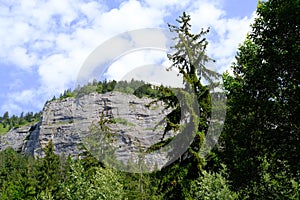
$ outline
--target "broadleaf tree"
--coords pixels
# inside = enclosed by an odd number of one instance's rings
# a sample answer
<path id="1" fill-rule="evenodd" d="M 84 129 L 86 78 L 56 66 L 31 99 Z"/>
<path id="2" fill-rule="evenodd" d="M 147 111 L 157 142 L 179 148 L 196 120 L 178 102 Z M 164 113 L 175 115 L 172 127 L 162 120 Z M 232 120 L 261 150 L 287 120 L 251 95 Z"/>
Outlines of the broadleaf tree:
<path id="1" fill-rule="evenodd" d="M 224 83 L 228 93 L 228 109 L 224 132 L 222 137 L 224 142 L 224 151 L 222 156 L 230 172 L 230 176 L 233 181 L 234 189 L 240 189 L 254 185 L 260 184 L 260 166 L 262 165 L 261 158 L 266 156 L 271 164 L 268 169 L 271 174 L 277 174 L 286 171 L 285 175 L 299 180 L 300 170 L 300 143 L 299 138 L 300 122 L 299 118 L 300 114 L 300 13 L 300 0 L 273 0 L 271 1 L 259 1 L 257 9 L 257 17 L 252 26 L 252 30 L 248 35 L 245 41 L 239 48 L 236 58 L 236 63 L 232 67 L 234 75 L 224 74 Z M 250 198 L 255 198 L 254 193 L 248 192 Z M 263 198 L 274 198 L 271 196 L 266 196 Z M 274 194 L 282 191 L 276 191 Z"/>

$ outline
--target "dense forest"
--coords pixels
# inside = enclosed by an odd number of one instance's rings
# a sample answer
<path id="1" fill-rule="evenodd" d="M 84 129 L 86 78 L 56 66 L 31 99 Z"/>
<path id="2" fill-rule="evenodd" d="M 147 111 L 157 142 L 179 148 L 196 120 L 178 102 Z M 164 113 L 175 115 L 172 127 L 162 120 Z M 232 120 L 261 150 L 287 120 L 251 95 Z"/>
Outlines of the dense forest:
<path id="1" fill-rule="evenodd" d="M 154 87 L 141 81 L 118 82 L 112 81 L 94 82 L 74 90 L 67 90 L 59 97 L 51 100 L 80 96 L 93 92 L 105 93 L 114 90 L 135 95 L 139 97 L 146 96 L 163 101 L 174 110 L 169 113 L 166 129 L 177 129 L 180 122 L 181 109 L 184 105 L 192 118 L 195 129 L 192 143 L 183 155 L 161 170 L 150 173 L 129 173 L 118 171 L 105 165 L 86 152 L 78 159 L 73 159 L 67 156 L 54 155 L 54 147 L 51 141 L 44 150 L 46 155 L 42 158 L 34 158 L 29 155 L 22 155 L 9 148 L 0 153 L 0 199 L 144 199 L 209 199 L 300 199 L 300 118 L 300 58 L 300 0 L 273 0 L 271 1 L 259 1 L 257 8 L 257 16 L 252 26 L 252 30 L 237 50 L 236 61 L 232 65 L 233 74 L 227 72 L 222 75 L 207 69 L 204 64 L 211 60 L 206 54 L 207 41 L 204 36 L 209 34 L 209 30 L 203 30 L 197 34 L 191 33 L 190 16 L 185 13 L 177 19 L 178 25 L 169 25 L 170 31 L 177 34 L 176 43 L 168 57 L 173 64 L 170 68 L 176 68 L 182 76 L 185 87 L 183 90 L 177 89 L 180 94 L 191 98 L 190 93 L 194 94 L 200 113 L 195 114 L 189 103 L 183 105 L 179 103 L 171 89 L 163 86 Z M 201 153 L 211 117 L 211 96 L 209 89 L 215 85 L 218 78 L 222 78 L 227 100 L 225 124 L 218 144 L 205 158 Z M 0 130 L 11 128 L 15 126 L 33 122 L 39 115 L 28 114 L 13 118 L 6 113 L 0 120 Z M 205 77 L 208 85 L 201 85 L 201 77 Z M 189 134 L 184 130 L 181 134 Z"/>

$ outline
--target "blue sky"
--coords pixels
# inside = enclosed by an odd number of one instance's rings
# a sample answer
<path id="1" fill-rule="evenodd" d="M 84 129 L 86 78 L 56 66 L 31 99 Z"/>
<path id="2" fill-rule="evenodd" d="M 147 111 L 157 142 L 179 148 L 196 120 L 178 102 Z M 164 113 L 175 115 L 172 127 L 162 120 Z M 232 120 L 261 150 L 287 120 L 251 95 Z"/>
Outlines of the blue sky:
<path id="1" fill-rule="evenodd" d="M 0 84 L 0 116 L 7 110 L 11 115 L 31 111 L 35 112 L 41 110 L 46 100 L 58 95 L 66 89 L 73 87 L 81 67 L 88 55 L 98 46 L 110 38 L 123 32 L 143 28 L 166 28 L 167 22 L 175 24 L 175 19 L 184 11 L 191 15 L 193 32 L 199 32 L 202 28 L 211 27 L 211 33 L 207 36 L 210 43 L 208 47 L 208 54 L 217 60 L 217 69 L 221 72 L 226 71 L 234 60 L 238 44 L 244 40 L 254 18 L 257 1 L 253 0 L 143 0 L 130 0 L 126 1 L 116 0 L 100 0 L 96 1 L 90 0 L 52 0 L 48 1 L 22 0 L 0 0 Z M 122 66 L 131 66 L 155 59 L 155 54 L 145 57 L 136 54 L 122 60 Z M 109 69 L 109 76 L 118 78 L 122 70 L 119 63 Z"/>

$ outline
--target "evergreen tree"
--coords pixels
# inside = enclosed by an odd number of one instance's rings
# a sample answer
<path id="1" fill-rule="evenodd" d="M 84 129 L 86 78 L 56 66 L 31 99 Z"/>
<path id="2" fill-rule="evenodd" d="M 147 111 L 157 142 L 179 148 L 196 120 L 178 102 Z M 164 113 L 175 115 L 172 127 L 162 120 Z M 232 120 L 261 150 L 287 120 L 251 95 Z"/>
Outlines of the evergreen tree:
<path id="1" fill-rule="evenodd" d="M 38 168 L 39 173 L 38 176 L 39 183 L 38 192 L 48 192 L 51 194 L 57 194 L 59 190 L 59 186 L 61 178 L 61 173 L 60 175 L 61 169 L 60 160 L 59 155 L 54 154 L 54 146 L 52 140 L 50 140 L 46 147 L 44 149 L 45 157 L 41 159 L 41 162 L 39 167 Z"/>
<path id="2" fill-rule="evenodd" d="M 190 156 L 194 157 L 194 161 L 200 162 L 199 153 L 203 140 L 204 136 L 208 129 L 208 121 L 211 115 L 211 105 L 209 89 L 215 87 L 216 81 L 221 75 L 207 68 L 206 63 L 213 60 L 206 55 L 206 48 L 208 43 L 204 37 L 210 30 L 202 30 L 200 33 L 196 34 L 191 33 L 190 16 L 185 13 L 176 21 L 181 25 L 179 26 L 169 25 L 170 31 L 176 33 L 175 41 L 178 43 L 172 48 L 176 51 L 168 56 L 172 63 L 170 69 L 177 68 L 180 74 L 182 74 L 185 85 L 185 90 L 195 94 L 198 105 L 199 112 L 196 117 L 199 122 L 197 126 L 196 133 L 194 137 L 194 141 L 189 150 Z M 201 85 L 201 78 L 204 78 L 208 82 L 208 86 Z M 174 107 L 184 106 L 179 104 L 178 100 Z M 202 167 L 198 164 L 199 169 Z M 180 114 L 178 111 L 176 114 Z"/>
<path id="3" fill-rule="evenodd" d="M 180 137 L 181 146 L 173 147 L 179 149 L 183 146 L 190 146 L 182 156 L 169 166 L 157 174 L 161 179 L 161 192 L 165 193 L 164 199 L 181 199 L 190 198 L 190 194 L 189 190 L 191 182 L 200 176 L 203 167 L 205 163 L 204 159 L 200 152 L 201 152 L 203 141 L 208 129 L 208 121 L 210 117 L 211 104 L 209 91 L 210 87 L 214 87 L 215 82 L 220 76 L 219 74 L 206 68 L 206 63 L 213 60 L 206 55 L 206 48 L 208 43 L 204 37 L 210 30 L 203 30 L 198 34 L 191 33 L 190 16 L 185 13 L 176 21 L 180 24 L 179 26 L 169 25 L 170 31 L 176 34 L 175 40 L 176 44 L 171 48 L 175 51 L 167 56 L 172 62 L 170 69 L 174 68 L 178 69 L 183 78 L 183 82 L 186 87 L 182 90 L 176 90 L 176 95 L 169 91 L 162 92 L 160 99 L 166 102 L 169 107 L 174 109 L 167 117 L 167 125 L 166 129 L 175 128 L 181 130 L 175 139 Z M 186 120 L 186 127 L 193 127 L 180 129 L 179 125 L 182 121 L 182 116 L 187 116 L 191 120 Z M 210 84 L 206 86 L 201 84 L 201 76 Z M 176 97 L 185 100 L 180 102 Z M 192 144 L 187 142 L 192 141 Z"/>
<path id="4" fill-rule="evenodd" d="M 5 112 L 2 118 L 2 119 L 3 128 L 7 128 L 5 127 L 8 126 L 10 118 L 9 117 L 9 113 L 7 112 Z"/>

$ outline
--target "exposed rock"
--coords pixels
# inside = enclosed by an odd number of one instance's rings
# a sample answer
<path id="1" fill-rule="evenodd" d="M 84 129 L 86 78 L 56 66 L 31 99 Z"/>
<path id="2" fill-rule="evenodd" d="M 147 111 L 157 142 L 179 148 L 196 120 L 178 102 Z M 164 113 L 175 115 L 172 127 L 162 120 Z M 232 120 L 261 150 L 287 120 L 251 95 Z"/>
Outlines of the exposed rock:
<path id="1" fill-rule="evenodd" d="M 92 93 L 76 99 L 72 98 L 68 98 L 61 100 L 56 100 L 49 102 L 45 105 L 41 119 L 38 123 L 12 130 L 8 133 L 0 138 L 0 151 L 10 146 L 17 150 L 34 155 L 36 157 L 44 157 L 43 149 L 51 139 L 54 145 L 55 153 L 60 154 L 70 155 L 74 157 L 78 156 L 82 150 L 79 146 L 83 145 L 97 157 L 100 158 L 104 150 L 108 146 L 114 150 L 116 159 L 123 162 L 138 162 L 143 152 L 152 145 L 160 141 L 162 137 L 165 124 L 166 124 L 165 117 L 170 110 L 165 110 L 162 102 L 157 102 L 150 105 L 153 99 L 145 98 L 140 99 L 132 95 L 122 94 L 118 92 L 114 92 L 104 94 Z M 163 166 L 163 155 L 155 154 L 147 154 L 143 159 L 150 168 Z M 108 129 L 111 136 L 109 139 L 105 133 L 104 128 Z M 175 134 L 171 132 L 166 134 L 166 138 Z M 153 159 L 158 163 L 152 163 Z"/>
<path id="2" fill-rule="evenodd" d="M 17 151 L 22 151 L 22 148 L 24 144 L 26 141 L 30 136 L 31 131 L 34 129 L 35 125 L 30 124 L 32 125 L 27 125 L 19 128 L 15 128 L 11 130 L 6 134 L 0 137 L 0 151 L 4 150 L 9 147 L 11 147 Z"/>

